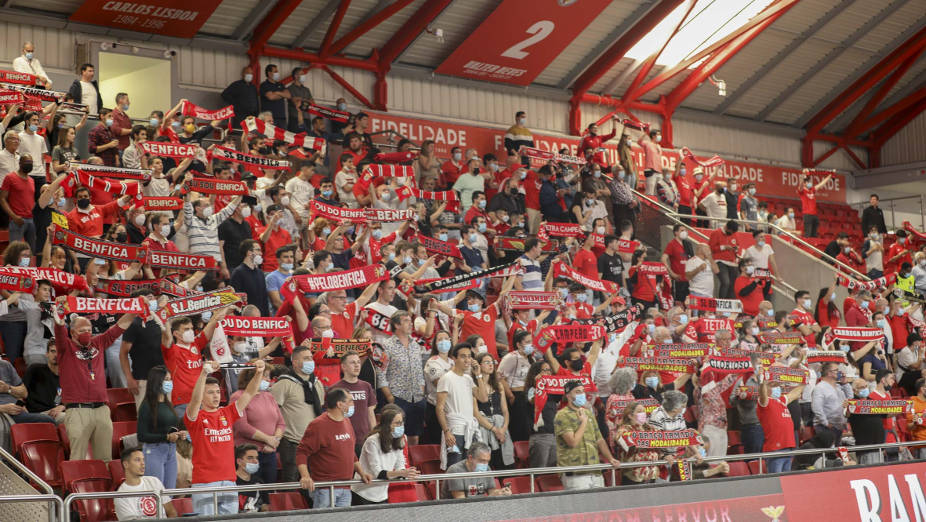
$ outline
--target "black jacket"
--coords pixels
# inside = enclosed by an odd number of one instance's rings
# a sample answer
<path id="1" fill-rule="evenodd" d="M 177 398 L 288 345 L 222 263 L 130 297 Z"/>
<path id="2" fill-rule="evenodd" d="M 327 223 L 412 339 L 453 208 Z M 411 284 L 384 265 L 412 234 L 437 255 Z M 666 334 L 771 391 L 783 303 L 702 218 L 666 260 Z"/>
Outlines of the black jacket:
<path id="1" fill-rule="evenodd" d="M 82 87 L 80 79 L 75 79 L 69 88 L 68 93 L 73 99 L 75 103 L 82 103 Z M 97 107 L 98 111 L 104 107 L 97 80 L 92 80 L 90 83 L 96 88 L 97 94 Z"/>
<path id="2" fill-rule="evenodd" d="M 864 209 L 861 217 L 862 233 L 863 236 L 868 236 L 871 227 L 877 227 L 879 234 L 886 234 L 887 230 L 884 220 L 883 211 L 878 207 L 869 206 Z"/>

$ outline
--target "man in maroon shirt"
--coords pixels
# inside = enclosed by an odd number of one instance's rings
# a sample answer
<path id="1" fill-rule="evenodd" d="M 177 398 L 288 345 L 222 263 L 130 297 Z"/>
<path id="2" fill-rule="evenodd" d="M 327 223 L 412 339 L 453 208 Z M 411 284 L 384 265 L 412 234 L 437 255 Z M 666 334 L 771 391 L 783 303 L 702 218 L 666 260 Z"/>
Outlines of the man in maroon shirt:
<path id="1" fill-rule="evenodd" d="M 355 472 L 359 474 L 364 483 L 369 483 L 373 477 L 363 469 L 355 453 L 355 435 L 350 419 L 354 412 L 354 404 L 351 394 L 342 388 L 331 388 L 325 396 L 326 412 L 312 421 L 307 428 L 297 450 L 297 458 L 301 487 L 313 493 L 313 507 L 317 508 L 350 506 L 352 497 L 350 488 L 335 488 L 332 500 L 330 488 L 315 489 L 315 481 L 338 481 L 351 480 Z"/>
<path id="2" fill-rule="evenodd" d="M 118 150 L 119 142 L 110 130 L 113 124 L 113 118 L 110 109 L 100 109 L 99 115 L 100 123 L 89 132 L 88 139 L 88 149 L 90 153 L 100 157 L 103 161 L 104 165 L 111 166 L 120 166 Z"/>
<path id="3" fill-rule="evenodd" d="M 114 137 L 119 142 L 117 147 L 120 152 L 129 146 L 132 129 L 132 123 L 131 119 L 127 114 L 130 104 L 128 94 L 120 91 L 116 96 L 116 106 L 111 113 L 113 122 L 110 130 Z"/>
<path id="4" fill-rule="evenodd" d="M 667 245 L 664 251 L 661 259 L 663 264 L 667 267 L 669 275 L 673 283 L 673 297 L 676 302 L 685 302 L 689 293 L 689 286 L 685 274 L 685 263 L 694 254 L 694 249 L 689 243 L 686 249 L 686 243 L 688 235 L 687 231 L 681 224 L 676 224 L 673 228 L 674 238 Z"/>
<path id="5" fill-rule="evenodd" d="M 104 353 L 133 321 L 137 314 L 129 313 L 124 315 L 104 333 L 93 336 L 91 323 L 85 316 L 72 319 L 70 331 L 59 314 L 55 315 L 55 335 L 59 357 L 59 373 L 62 403 L 66 408 L 64 421 L 71 449 L 70 460 L 83 460 L 87 458 L 88 443 L 92 445 L 93 457 L 105 461 L 111 460 L 112 426 L 106 388 L 106 374 L 104 368 Z M 63 296 L 58 299 L 59 306 L 66 302 L 67 297 Z"/>
<path id="6" fill-rule="evenodd" d="M 28 154 L 23 154 L 19 160 L 19 171 L 7 173 L 0 184 L 0 207 L 10 219 L 9 226 L 9 240 L 23 240 L 27 242 L 32 250 L 35 251 L 36 245 L 36 229 L 33 219 L 35 185 L 29 175 L 33 168 L 33 158 Z"/>

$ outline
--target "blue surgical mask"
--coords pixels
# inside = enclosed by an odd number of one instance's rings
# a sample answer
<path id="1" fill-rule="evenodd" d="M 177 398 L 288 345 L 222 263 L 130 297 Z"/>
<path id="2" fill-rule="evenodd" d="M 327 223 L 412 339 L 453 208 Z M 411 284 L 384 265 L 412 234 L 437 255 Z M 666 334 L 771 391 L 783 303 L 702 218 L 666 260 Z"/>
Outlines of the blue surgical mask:
<path id="1" fill-rule="evenodd" d="M 395 254 L 394 252 L 390 252 L 387 257 L 387 261 L 393 261 L 395 258 Z"/>
<path id="2" fill-rule="evenodd" d="M 480 306 L 478 303 L 468 304 L 468 308 L 471 312 L 475 313 L 480 311 Z"/>
<path id="3" fill-rule="evenodd" d="M 149 121 L 150 126 L 157 127 L 159 124 L 160 123 L 158 119 L 156 118 L 150 118 Z"/>
<path id="4" fill-rule="evenodd" d="M 782 392 L 781 388 L 776 386 L 776 387 L 771 388 L 770 393 L 771 391 L 771 398 L 776 399 L 780 398 L 782 394 Z"/>
<path id="5" fill-rule="evenodd" d="M 489 465 L 485 463 L 476 463 L 474 469 L 475 472 L 488 472 L 489 470 Z"/>
<path id="6" fill-rule="evenodd" d="M 626 173 L 623 171 L 619 171 L 618 174 L 618 178 L 620 181 L 624 181 L 626 177 Z"/>
<path id="7" fill-rule="evenodd" d="M 346 103 L 342 102 L 340 103 L 338 103 L 337 106 L 338 110 L 342 111 L 342 112 L 347 110 L 347 107 Z"/>
<path id="8" fill-rule="evenodd" d="M 765 246 L 765 242 L 763 239 L 759 239 L 758 241 L 757 239 L 757 245 L 759 248 L 763 248 Z"/>
<path id="9" fill-rule="evenodd" d="M 587 399 L 586 395 L 583 393 L 576 395 L 576 396 L 573 402 L 574 405 L 578 407 L 584 407 L 587 403 Z"/>
<path id="10" fill-rule="evenodd" d="M 105 120 L 105 123 L 106 127 L 111 127 L 113 124 L 113 119 L 109 118 Z"/>
<path id="11" fill-rule="evenodd" d="M 403 259 L 404 264 L 410 264 L 412 261 L 412 257 L 410 256 L 405 256 Z"/>
<path id="12" fill-rule="evenodd" d="M 859 306 L 863 309 L 868 309 L 869 305 L 869 302 L 867 301 L 863 301 L 859 303 Z"/>
<path id="13" fill-rule="evenodd" d="M 280 266 L 284 271 L 289 271 L 293 270 L 294 264 L 292 263 L 281 263 Z"/>
<path id="14" fill-rule="evenodd" d="M 568 288 L 564 287 L 560 287 L 558 290 L 560 294 L 561 297 L 565 299 L 568 296 L 569 292 Z"/>
<path id="15" fill-rule="evenodd" d="M 523 351 L 525 355 L 530 356 L 534 351 L 535 350 L 532 344 L 528 344 L 523 347 Z"/>
<path id="16" fill-rule="evenodd" d="M 417 262 L 418 266 L 423 266 L 425 263 L 425 259 L 418 259 Z"/>
<path id="17" fill-rule="evenodd" d="M 700 457 L 702 458 L 706 458 L 707 456 L 707 452 L 705 448 L 703 447 L 699 447 L 698 449 Z"/>
<path id="18" fill-rule="evenodd" d="M 379 240 L 382 236 L 382 230 L 380 229 L 373 229 L 371 233 L 373 238 Z"/>
<path id="19" fill-rule="evenodd" d="M 587 294 L 583 293 L 576 295 L 576 300 L 579 302 L 583 303 L 587 301 Z"/>
<path id="20" fill-rule="evenodd" d="M 330 235 L 331 231 L 330 227 L 327 227 L 327 226 L 323 228 L 322 234 L 325 236 L 326 236 Z"/>
<path id="21" fill-rule="evenodd" d="M 302 373 L 309 375 L 313 374 L 316 366 L 314 360 L 309 359 L 304 361 L 302 365 Z"/>
<path id="22" fill-rule="evenodd" d="M 323 198 L 327 199 L 331 197 L 332 193 L 332 190 L 328 189 L 330 190 L 323 190 L 322 193 Z"/>
<path id="23" fill-rule="evenodd" d="M 38 125 L 34 124 L 30 124 L 29 127 L 30 132 L 34 133 L 38 131 Z M 106 121 L 110 121 L 112 120 L 108 120 Z"/>
<path id="24" fill-rule="evenodd" d="M 650 323 L 652 324 L 647 324 L 646 327 L 649 334 L 650 334 L 654 333 L 655 329 L 655 324 Z"/>
<path id="25" fill-rule="evenodd" d="M 608 336 L 609 341 L 609 345 L 611 343 L 613 343 L 617 340 L 618 336 L 616 333 L 611 332 Z"/>
<path id="26" fill-rule="evenodd" d="M 653 389 L 657 389 L 659 385 L 659 378 L 656 376 L 645 377 L 645 383 L 648 387 Z"/>
<path id="27" fill-rule="evenodd" d="M 401 426 L 394 427 L 392 431 L 392 434 L 393 438 L 397 439 L 402 437 L 403 436 L 405 432 L 404 425 L 399 425 Z"/>
<path id="28" fill-rule="evenodd" d="M 866 387 L 866 388 L 859 389 L 857 393 L 858 397 L 862 398 L 866 398 L 868 397 L 870 393 L 870 389 Z"/>
<path id="29" fill-rule="evenodd" d="M 470 233 L 468 239 L 470 243 L 475 243 L 478 239 L 478 235 L 475 233 Z"/>
<path id="30" fill-rule="evenodd" d="M 767 316 L 772 317 L 774 317 L 774 310 L 772 309 L 768 309 L 767 312 Z"/>
<path id="31" fill-rule="evenodd" d="M 485 209 L 486 207 L 486 201 L 484 200 L 480 200 L 478 204 L 478 207 L 481 209 Z"/>
<path id="32" fill-rule="evenodd" d="M 835 300 L 836 298 L 836 293 L 834 292 L 830 294 L 829 299 L 831 301 Z"/>
<path id="33" fill-rule="evenodd" d="M 206 312 L 202 312 L 201 317 L 204 321 L 208 321 L 211 319 L 212 315 L 212 311 L 204 311 Z"/>
<path id="34" fill-rule="evenodd" d="M 348 409 L 348 411 L 343 415 L 348 418 L 352 417 L 355 411 L 355 408 L 353 404 L 351 404 Z"/>
<path id="35" fill-rule="evenodd" d="M 443 353 L 447 353 L 450 351 L 452 344 L 449 339 L 442 339 L 437 341 L 437 348 L 439 352 Z"/>
<path id="36" fill-rule="evenodd" d="M 260 384 L 259 385 L 259 390 L 262 391 L 266 391 L 270 389 L 270 382 L 266 380 L 261 380 Z"/>
<path id="37" fill-rule="evenodd" d="M 487 227 L 486 223 L 480 222 L 482 223 L 479 223 L 477 228 L 480 233 L 482 233 L 486 232 L 487 228 Z"/>
<path id="38" fill-rule="evenodd" d="M 877 327 L 880 328 L 884 328 L 886 324 L 886 321 L 882 318 L 883 319 L 878 319 L 876 322 Z"/>
<path id="39" fill-rule="evenodd" d="M 181 125 L 181 122 L 175 120 L 171 122 L 171 127 L 175 130 L 176 130 L 180 129 Z"/>
<path id="40" fill-rule="evenodd" d="M 121 107 L 121 108 L 123 112 L 127 112 L 129 110 L 130 106 L 129 104 L 123 104 Z"/>
<path id="41" fill-rule="evenodd" d="M 448 234 L 446 233 L 440 233 L 438 236 L 438 240 L 446 242 L 448 239 Z"/>
<path id="42" fill-rule="evenodd" d="M 34 53 L 30 52 L 26 52 L 25 55 L 26 59 L 31 61 L 33 59 L 34 55 Z"/>
<path id="43" fill-rule="evenodd" d="M 245 470 L 250 474 L 254 474 L 258 472 L 259 470 L 259 463 L 252 463 L 250 462 L 245 464 Z"/>
<path id="44" fill-rule="evenodd" d="M 165 394 L 169 394 L 172 392 L 173 388 L 173 382 L 174 381 L 171 380 L 167 381 L 163 381 L 162 384 L 162 392 Z"/>
<path id="45" fill-rule="evenodd" d="M 842 352 L 847 353 L 850 351 L 850 345 L 848 344 L 840 344 L 839 347 Z"/>

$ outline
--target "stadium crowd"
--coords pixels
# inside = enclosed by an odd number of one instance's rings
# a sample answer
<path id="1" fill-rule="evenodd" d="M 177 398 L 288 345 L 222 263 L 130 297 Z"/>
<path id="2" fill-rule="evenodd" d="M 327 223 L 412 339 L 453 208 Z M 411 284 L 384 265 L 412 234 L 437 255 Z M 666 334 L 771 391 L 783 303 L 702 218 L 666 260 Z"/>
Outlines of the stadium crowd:
<path id="1" fill-rule="evenodd" d="M 525 111 L 505 134 L 505 155 L 456 147 L 439 159 L 433 142 L 399 141 L 394 152 L 373 140 L 368 113 L 347 114 L 344 101 L 319 110 L 298 68 L 284 81 L 276 65 L 267 65 L 259 88 L 249 67 L 221 94 L 235 114 L 205 121 L 188 100 L 138 121 L 130 117 L 132 92 L 104 101 L 89 63 L 59 101 L 7 105 L 0 126 L 0 204 L 10 232 L 3 256 L 0 325 L 5 357 L 0 363 L 0 408 L 5 423 L 56 423 L 65 426 L 72 460 L 109 458 L 113 430 L 107 388 L 128 388 L 137 406 L 137 444 L 123 451 L 124 491 L 300 481 L 315 508 L 386 502 L 403 490 L 371 479 L 410 479 L 422 472 L 409 461 L 409 446 L 439 444 L 440 469 L 450 473 L 512 468 L 515 443 L 528 441 L 530 468 L 666 460 L 673 464 L 622 469 L 623 481 L 641 483 L 723 475 L 730 466 L 702 462 L 708 456 L 858 444 L 926 438 L 922 293 L 926 290 L 926 248 L 902 229 L 889 247 L 876 195 L 861 220 L 867 238 L 859 251 L 842 235 L 826 251 L 845 265 L 862 264 L 873 284 L 843 276 L 795 294 L 793 307 L 772 306 L 773 285 L 780 275 L 766 230 L 737 220 L 769 221 L 796 233 L 794 211 L 771 217 L 753 185 L 718 177 L 694 161 L 664 169 L 659 131 L 589 125 L 578 159 L 561 152 L 552 160 L 538 160 Z M 649 197 L 684 214 L 702 214 L 703 240 L 680 224 L 662 253 L 640 241 L 634 228 Z M 489 477 L 442 481 L 445 497 L 512 494 Z M 905 416 L 852 413 L 847 400 L 889 400 L 910 396 L 914 407 Z M 805 236 L 817 236 L 815 192 L 823 186 L 806 173 L 799 192 Z M 219 494 L 221 513 L 267 509 L 266 493 Z M 564 473 L 566 489 L 602 487 L 601 473 Z M 119 519 L 148 515 L 139 499 L 118 499 Z M 769 472 L 815 465 L 783 457 L 770 460 Z M 366 483 L 349 489 L 314 488 L 316 482 L 356 479 Z M 78 129 L 92 123 L 86 158 L 74 144 Z M 211 514 L 212 494 L 193 494 L 194 511 Z M 261 319 L 285 318 L 286 333 L 260 329 Z M 617 138 L 620 161 L 610 164 L 603 145 Z M 35 60 L 36 48 L 27 42 L 17 65 Z M 878 462 L 878 452 L 859 452 L 857 462 Z M 675 445 L 646 445 L 659 432 Z M 849 298 L 837 300 L 837 285 L 849 286 Z M 633 141 L 642 152 L 641 164 L 632 157 Z M 234 326 L 241 317 L 257 334 Z"/>

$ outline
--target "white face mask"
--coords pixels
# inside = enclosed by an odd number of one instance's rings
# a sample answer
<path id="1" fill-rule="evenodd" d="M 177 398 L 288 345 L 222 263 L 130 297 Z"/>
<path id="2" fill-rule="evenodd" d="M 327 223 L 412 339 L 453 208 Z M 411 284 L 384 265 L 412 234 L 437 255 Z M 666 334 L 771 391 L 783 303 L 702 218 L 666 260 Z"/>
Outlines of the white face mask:
<path id="1" fill-rule="evenodd" d="M 160 230 L 162 236 L 166 237 L 170 234 L 171 230 L 171 225 L 167 224 L 163 225 L 161 225 Z"/>
<path id="2" fill-rule="evenodd" d="M 284 206 L 289 206 L 290 202 L 290 200 L 289 196 L 282 196 L 280 200 L 281 204 Z"/>
<path id="3" fill-rule="evenodd" d="M 191 329 L 183 332 L 181 339 L 185 344 L 192 344 L 195 339 L 195 332 Z"/>
<path id="4" fill-rule="evenodd" d="M 249 206 L 245 206 L 239 210 L 240 214 L 243 218 L 246 218 L 251 216 L 251 209 Z"/>
<path id="5" fill-rule="evenodd" d="M 253 74 L 249 73 L 246 73 L 244 77 L 244 81 L 247 83 L 251 83 L 253 80 Z"/>
<path id="6" fill-rule="evenodd" d="M 134 223 L 139 227 L 140 227 L 144 226 L 145 222 L 145 218 L 144 214 L 137 214 L 134 219 Z"/>
<path id="7" fill-rule="evenodd" d="M 681 240 L 685 240 L 688 238 L 688 234 L 686 230 L 683 230 L 679 232 L 679 239 Z"/>
<path id="8" fill-rule="evenodd" d="M 214 212 L 212 206 L 206 206 L 203 210 L 203 217 L 207 219 L 212 216 Z"/>
<path id="9" fill-rule="evenodd" d="M 605 234 L 606 230 L 607 229 L 603 226 L 600 226 L 596 228 L 596 233 L 600 235 L 601 235 Z"/>
<path id="10" fill-rule="evenodd" d="M 279 72 L 276 72 L 272 73 L 272 79 L 274 82 L 278 82 L 280 79 L 280 74 Z"/>

